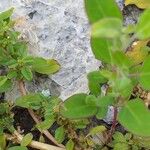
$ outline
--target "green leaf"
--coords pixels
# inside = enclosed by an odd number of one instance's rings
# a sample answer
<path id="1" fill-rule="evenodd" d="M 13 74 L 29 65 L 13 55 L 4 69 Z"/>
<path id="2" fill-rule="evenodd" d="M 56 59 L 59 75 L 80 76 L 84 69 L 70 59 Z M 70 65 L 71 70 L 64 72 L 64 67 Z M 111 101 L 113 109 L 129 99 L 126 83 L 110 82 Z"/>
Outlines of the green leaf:
<path id="1" fill-rule="evenodd" d="M 98 21 L 103 18 L 110 17 L 115 17 L 121 19 L 123 19 L 121 12 L 118 7 L 115 1 L 113 0 L 85 0 L 85 5 L 88 17 L 91 23 L 94 23 Z"/>
<path id="2" fill-rule="evenodd" d="M 116 131 L 114 135 L 113 136 L 113 140 L 114 138 L 115 142 L 118 142 L 127 143 L 126 139 L 122 133 L 117 131 Z"/>
<path id="3" fill-rule="evenodd" d="M 33 79 L 33 75 L 31 69 L 28 67 L 23 67 L 21 70 L 21 72 L 23 76 L 26 80 L 31 81 Z"/>
<path id="4" fill-rule="evenodd" d="M 8 148 L 8 150 L 29 150 L 25 147 L 21 146 L 16 146 Z"/>
<path id="5" fill-rule="evenodd" d="M 114 146 L 113 150 L 129 150 L 129 147 L 127 143 L 116 143 Z"/>
<path id="6" fill-rule="evenodd" d="M 5 149 L 6 145 L 6 138 L 4 134 L 0 135 L 0 147 L 2 150 Z"/>
<path id="7" fill-rule="evenodd" d="M 16 70 L 12 70 L 8 72 L 7 77 L 9 79 L 16 78 L 17 76 L 17 71 Z"/>
<path id="8" fill-rule="evenodd" d="M 71 139 L 67 142 L 66 146 L 66 150 L 74 150 L 74 143 Z"/>
<path id="9" fill-rule="evenodd" d="M 107 82 L 107 79 L 101 75 L 100 71 L 93 71 L 95 72 L 90 72 L 88 75 L 88 83 L 90 91 L 90 93 L 96 96 L 99 96 L 101 93 L 101 84 L 103 84 Z"/>
<path id="10" fill-rule="evenodd" d="M 15 102 L 16 106 L 19 106 L 25 108 L 29 108 L 37 110 L 38 109 L 41 107 L 41 103 L 42 103 L 44 99 L 43 98 L 39 93 L 30 93 L 30 94 L 17 98 Z"/>
<path id="11" fill-rule="evenodd" d="M 112 63 L 122 69 L 126 69 L 128 72 L 128 69 L 132 64 L 131 60 L 127 57 L 123 51 L 116 51 L 112 53 Z"/>
<path id="12" fill-rule="evenodd" d="M 62 126 L 58 128 L 57 128 L 55 132 L 55 139 L 56 139 L 58 143 L 62 143 L 64 141 L 65 137 L 65 131 L 63 126 Z"/>
<path id="13" fill-rule="evenodd" d="M 150 14 L 150 9 L 146 9 L 148 10 L 145 10 L 143 14 L 140 16 L 139 21 L 136 28 L 136 35 L 140 40 L 141 38 L 141 40 L 150 38 L 150 30 L 149 32 L 150 26 L 150 20 L 149 22 Z"/>
<path id="14" fill-rule="evenodd" d="M 86 99 L 87 95 L 85 94 L 76 94 L 72 96 L 66 100 L 65 101 L 63 105 L 60 110 L 61 113 L 64 117 L 72 119 L 84 118 L 92 116 L 95 114 L 96 114 L 97 110 L 97 107 L 96 106 L 92 106 L 88 104 L 86 104 Z"/>
<path id="15" fill-rule="evenodd" d="M 0 85 L 0 93 L 5 92 L 11 89 L 12 88 L 12 84 L 11 80 L 7 80 L 1 87 Z"/>
<path id="16" fill-rule="evenodd" d="M 51 59 L 46 60 L 46 59 L 39 57 L 35 57 L 37 58 L 34 58 L 33 66 L 33 70 L 34 70 L 39 73 L 43 74 L 47 74 L 48 75 L 56 73 L 60 68 L 60 67 L 59 63 L 55 60 Z"/>
<path id="17" fill-rule="evenodd" d="M 121 124 L 129 131 L 134 134 L 142 136 L 150 136 L 150 113 L 148 109 L 146 107 L 143 101 L 139 99 L 135 99 L 128 102 L 127 103 L 121 110 L 119 113 L 118 119 Z"/>
<path id="18" fill-rule="evenodd" d="M 97 106 L 97 98 L 93 95 L 88 95 L 85 100 L 87 105 L 93 106 Z"/>
<path id="19" fill-rule="evenodd" d="M 44 121 L 37 124 L 36 127 L 40 130 L 46 130 L 50 128 L 53 124 L 55 121 L 55 119 L 54 118 L 50 118 L 45 120 Z"/>
<path id="20" fill-rule="evenodd" d="M 149 81 L 150 77 L 150 57 L 147 57 L 143 64 L 141 68 L 139 79 L 139 82 L 142 87 L 146 90 L 150 90 L 150 79 Z"/>
<path id="21" fill-rule="evenodd" d="M 109 95 L 105 95 L 107 96 L 99 97 L 97 101 L 97 106 L 99 107 L 98 112 L 96 115 L 97 118 L 99 119 L 103 119 L 106 115 L 108 110 L 108 106 L 110 106 L 114 105 L 115 101 L 115 98 Z"/>
<path id="22" fill-rule="evenodd" d="M 89 18 L 89 20 L 92 24 L 95 23 L 101 19 L 108 17 L 110 17 L 117 18 L 122 20 L 122 17 L 121 12 L 118 7 L 114 0 L 85 0 L 85 3 L 87 14 Z M 100 38 L 96 38 L 92 37 L 91 42 L 92 49 L 94 54 L 96 58 L 106 63 L 111 63 L 111 53 L 110 48 L 113 46 L 112 41 L 106 40 L 108 39 Z"/>
<path id="23" fill-rule="evenodd" d="M 122 28 L 122 21 L 120 19 L 116 18 L 105 18 L 103 19 L 102 19 L 92 25 L 92 36 L 96 38 L 116 38 L 120 37 Z"/>
<path id="24" fill-rule="evenodd" d="M 99 126 L 95 126 L 97 127 L 92 128 L 87 136 L 93 135 L 91 136 L 93 136 L 99 133 L 101 133 L 105 131 L 106 131 L 106 127 L 101 125 Z"/>
<path id="25" fill-rule="evenodd" d="M 4 85 L 6 83 L 7 79 L 7 77 L 5 76 L 0 76 L 0 87 Z"/>
<path id="26" fill-rule="evenodd" d="M 6 20 L 6 19 L 10 18 L 10 17 L 12 14 L 14 10 L 14 8 L 10 8 L 10 9 L 4 12 L 0 13 L 0 21 Z"/>
<path id="27" fill-rule="evenodd" d="M 28 146 L 31 142 L 33 138 L 33 135 L 31 133 L 27 133 L 29 134 L 26 134 L 23 138 L 21 142 L 21 146 Z"/>

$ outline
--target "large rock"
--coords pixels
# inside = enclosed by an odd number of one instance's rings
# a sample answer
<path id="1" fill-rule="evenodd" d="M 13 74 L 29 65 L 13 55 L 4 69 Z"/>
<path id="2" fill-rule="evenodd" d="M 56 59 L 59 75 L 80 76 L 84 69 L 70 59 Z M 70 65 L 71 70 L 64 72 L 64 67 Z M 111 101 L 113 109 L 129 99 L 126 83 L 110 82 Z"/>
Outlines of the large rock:
<path id="1" fill-rule="evenodd" d="M 22 35 L 29 43 L 30 53 L 34 55 L 41 56 L 47 58 L 53 58 L 59 61 L 61 65 L 61 70 L 56 74 L 50 77 L 43 80 L 38 80 L 40 84 L 33 84 L 37 81 L 34 81 L 27 85 L 28 90 L 37 91 L 41 91 L 47 88 L 54 94 L 58 95 L 59 92 L 61 92 L 61 97 L 63 100 L 75 93 L 84 92 L 88 92 L 88 86 L 86 76 L 88 72 L 95 70 L 99 68 L 100 64 L 94 57 L 91 50 L 90 43 L 90 27 L 85 13 L 84 6 L 84 0 L 4 0 L 0 2 L 0 11 L 4 10 L 10 7 L 15 7 L 14 18 L 19 18 L 17 23 L 16 29 L 21 31 Z M 138 10 L 133 11 L 133 13 L 124 11 L 123 0 L 116 0 L 121 8 L 125 15 L 125 24 L 134 23 L 135 18 L 139 15 L 132 15 L 135 14 L 139 14 Z M 8 99 L 12 98 L 12 95 L 17 96 L 15 87 L 10 94 L 7 94 Z"/>

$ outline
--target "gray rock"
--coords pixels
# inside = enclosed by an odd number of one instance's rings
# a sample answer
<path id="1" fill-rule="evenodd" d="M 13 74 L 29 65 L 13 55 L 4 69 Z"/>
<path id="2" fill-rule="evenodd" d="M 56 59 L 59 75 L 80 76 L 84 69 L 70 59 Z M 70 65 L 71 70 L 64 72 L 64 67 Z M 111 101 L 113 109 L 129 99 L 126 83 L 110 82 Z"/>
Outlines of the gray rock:
<path id="1" fill-rule="evenodd" d="M 32 84 L 28 83 L 28 90 L 34 91 L 32 89 L 39 90 L 48 89 L 53 89 L 53 87 L 46 87 L 51 85 L 51 81 L 53 81 L 53 86 L 58 87 L 55 89 L 59 89 L 61 93 L 60 97 L 64 100 L 73 94 L 81 92 L 88 93 L 88 86 L 87 81 L 86 74 L 91 71 L 99 69 L 100 63 L 94 57 L 91 50 L 90 43 L 90 27 L 84 9 L 84 0 L 20 0 L 4 0 L 0 2 L 0 11 L 4 10 L 10 7 L 15 7 L 14 18 L 19 18 L 16 27 L 17 30 L 21 31 L 23 38 L 29 42 L 29 52 L 33 55 L 41 56 L 47 58 L 53 58 L 59 61 L 61 65 L 61 70 L 56 74 L 44 80 L 39 80 L 39 84 L 41 85 L 40 89 L 38 87 L 39 85 Z M 125 17 L 125 24 L 135 23 L 140 11 L 134 7 L 130 7 L 124 8 L 123 0 L 116 0 L 123 13 Z M 14 88 L 12 92 L 14 96 L 16 94 Z"/>

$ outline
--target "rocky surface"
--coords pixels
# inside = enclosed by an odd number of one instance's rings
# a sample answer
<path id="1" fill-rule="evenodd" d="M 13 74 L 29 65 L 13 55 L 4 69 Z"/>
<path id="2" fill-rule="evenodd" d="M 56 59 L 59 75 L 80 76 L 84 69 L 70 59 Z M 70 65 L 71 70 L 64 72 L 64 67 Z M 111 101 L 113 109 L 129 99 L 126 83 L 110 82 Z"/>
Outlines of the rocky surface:
<path id="1" fill-rule="evenodd" d="M 84 0 L 21 0 L 4 0 L 0 2 L 0 12 L 10 7 L 15 7 L 14 19 L 17 18 L 18 22 L 16 29 L 21 31 L 22 35 L 29 43 L 30 53 L 34 55 L 41 56 L 47 58 L 52 58 L 57 59 L 62 66 L 60 72 L 48 78 L 39 78 L 31 83 L 27 84 L 27 88 L 32 91 L 40 91 L 49 89 L 51 93 L 57 95 L 61 92 L 61 97 L 63 100 L 75 93 L 82 92 L 88 92 L 88 88 L 87 83 L 86 74 L 91 71 L 95 70 L 99 68 L 100 64 L 94 57 L 91 50 L 90 43 L 90 27 L 84 9 Z M 123 0 L 116 0 L 123 13 L 125 17 L 125 24 L 135 23 L 139 14 L 139 10 L 137 8 L 133 7 L 124 8 Z M 11 94 L 7 95 L 8 99 L 12 98 L 14 95 L 16 98 L 16 88 L 14 88 Z"/>

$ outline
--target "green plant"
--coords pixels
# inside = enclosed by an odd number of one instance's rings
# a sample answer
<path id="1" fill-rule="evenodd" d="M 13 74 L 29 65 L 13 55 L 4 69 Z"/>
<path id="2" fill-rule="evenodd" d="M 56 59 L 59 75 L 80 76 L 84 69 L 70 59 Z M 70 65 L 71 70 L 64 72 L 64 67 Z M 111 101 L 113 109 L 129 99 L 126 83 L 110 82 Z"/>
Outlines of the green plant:
<path id="1" fill-rule="evenodd" d="M 149 70 L 150 63 L 150 59 L 149 52 L 150 48 L 147 46 L 150 36 L 150 22 L 148 18 L 150 18 L 150 9 L 145 10 L 140 16 L 137 24 L 133 25 L 123 26 L 123 17 L 118 7 L 114 0 L 107 0 L 103 1 L 99 0 L 85 0 L 85 5 L 87 14 L 92 27 L 91 32 L 91 43 L 92 49 L 94 54 L 97 59 L 103 62 L 103 66 L 101 70 L 95 71 L 88 74 L 90 94 L 77 94 L 72 96 L 66 100 L 62 106 L 61 113 L 63 116 L 72 119 L 89 118 L 87 117 L 95 116 L 99 119 L 105 118 L 109 106 L 114 106 L 114 116 L 111 129 L 110 129 L 106 143 L 112 139 L 115 128 L 118 121 L 125 129 L 134 134 L 139 136 L 146 137 L 150 137 L 150 113 L 144 101 L 148 101 L 149 97 L 147 96 L 142 100 L 142 95 L 133 95 L 135 88 L 139 85 L 149 96 L 150 84 L 150 68 Z M 106 94 L 101 93 L 101 88 L 103 85 L 107 85 Z"/>

